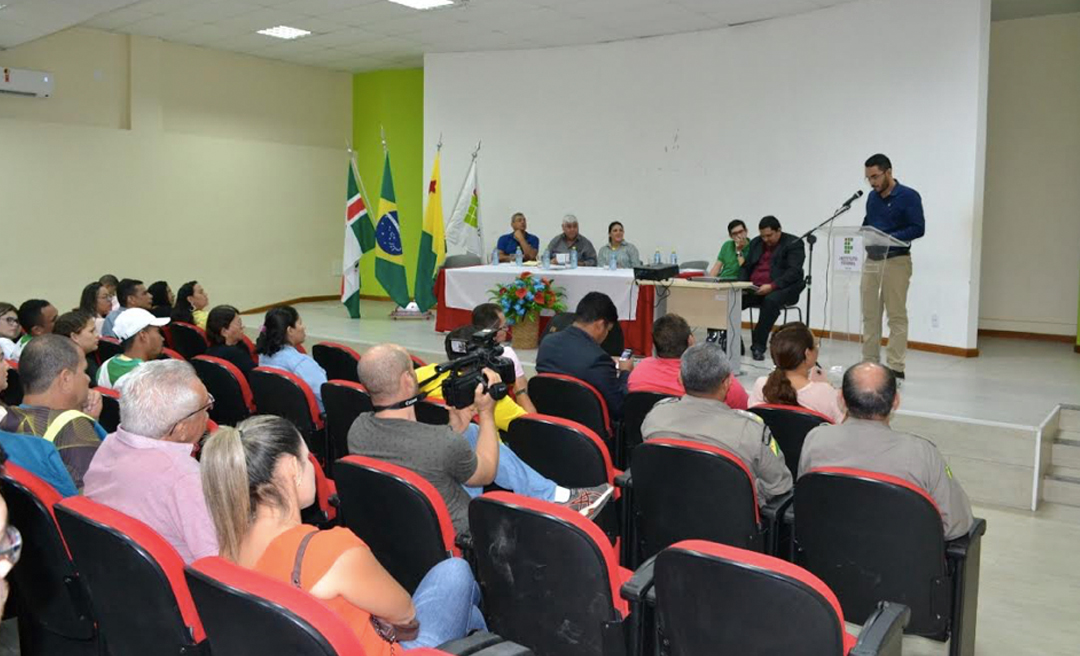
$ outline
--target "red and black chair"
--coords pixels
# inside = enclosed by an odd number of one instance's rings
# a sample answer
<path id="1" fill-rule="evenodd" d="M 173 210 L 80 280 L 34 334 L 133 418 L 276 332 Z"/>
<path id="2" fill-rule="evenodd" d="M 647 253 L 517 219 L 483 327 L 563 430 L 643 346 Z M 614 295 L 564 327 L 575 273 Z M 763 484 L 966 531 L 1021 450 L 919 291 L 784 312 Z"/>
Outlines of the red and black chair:
<path id="1" fill-rule="evenodd" d="M 448 510 L 440 494 L 426 479 L 406 468 L 363 456 L 348 456 L 335 462 L 334 477 L 338 490 L 342 523 L 365 542 L 386 570 L 411 594 L 432 567 L 448 557 L 461 555 L 455 544 L 455 533 Z"/>
<path id="2" fill-rule="evenodd" d="M 14 360 L 6 360 L 9 367 L 7 375 L 7 387 L 0 394 L 0 401 L 9 406 L 14 406 L 22 403 L 24 392 L 21 382 L 21 378 L 18 369 L 18 362 Z"/>
<path id="3" fill-rule="evenodd" d="M 85 579 L 94 611 L 111 656 L 143 656 L 147 654 L 209 654 L 209 646 L 184 577 L 184 563 L 174 548 L 148 526 L 124 514 L 79 496 L 69 498 L 55 506 L 56 518 L 80 575 Z"/>
<path id="4" fill-rule="evenodd" d="M 120 425 L 120 392 L 112 388 L 98 387 L 97 390 L 101 395 L 102 408 L 97 422 L 109 433 L 114 433 Z"/>
<path id="5" fill-rule="evenodd" d="M 329 527 L 337 524 L 338 510 L 340 503 L 336 483 L 327 476 L 323 468 L 313 454 L 309 452 L 309 458 L 312 463 L 315 475 L 316 493 L 316 502 L 312 507 L 302 510 L 302 519 L 307 523 L 323 527 Z"/>
<path id="6" fill-rule="evenodd" d="M 253 363 L 258 364 L 259 362 L 259 356 L 255 349 L 255 346 L 251 339 L 245 334 L 241 336 L 241 343 L 245 349 L 249 352 Z"/>
<path id="7" fill-rule="evenodd" d="M 413 369 L 418 369 L 428 365 L 423 359 L 422 359 L 414 355 L 410 354 L 410 358 L 413 364 Z"/>
<path id="8" fill-rule="evenodd" d="M 651 557 L 672 544 L 686 539 L 702 539 L 765 553 L 767 535 L 759 507 L 754 477 L 744 462 L 734 454 L 717 446 L 676 438 L 652 438 L 635 449 L 629 482 L 633 522 L 632 537 L 637 548 L 631 552 L 631 563 L 635 564 Z"/>
<path id="9" fill-rule="evenodd" d="M 312 347 L 312 356 L 319 365 L 324 369 L 329 380 L 343 380 L 359 383 L 357 367 L 359 362 L 360 356 L 355 350 L 347 346 L 334 342 L 319 342 Z"/>
<path id="10" fill-rule="evenodd" d="M 835 592 L 848 617 L 863 617 L 871 613 L 877 600 L 885 599 L 910 606 L 911 620 L 905 631 L 941 642 L 950 641 L 949 653 L 954 656 L 974 654 L 981 543 L 987 522 L 978 518 L 966 536 L 946 542 L 940 511 L 926 490 L 897 477 L 857 469 L 822 468 L 809 471 L 796 483 L 794 535 L 797 561 L 823 580 Z"/>
<path id="11" fill-rule="evenodd" d="M 168 326 L 171 339 L 170 347 L 179 353 L 186 361 L 205 353 L 209 346 L 209 342 L 203 329 L 193 324 L 177 321 L 172 321 Z"/>
<path id="12" fill-rule="evenodd" d="M 98 348 L 95 352 L 99 365 L 102 364 L 110 358 L 123 353 L 120 340 L 113 337 L 100 336 L 98 344 Z"/>
<path id="13" fill-rule="evenodd" d="M 64 542 L 55 518 L 54 508 L 62 499 L 50 485 L 9 461 L 0 477 L 0 491 L 8 506 L 8 523 L 20 529 L 25 545 L 18 563 L 9 575 L 18 614 L 20 653 L 26 656 L 52 656 L 58 654 L 77 656 L 104 656 L 107 652 L 100 637 L 84 580 L 80 576 Z"/>
<path id="14" fill-rule="evenodd" d="M 212 653 L 233 656 L 264 656 L 268 654 L 302 654 L 306 656 L 364 656 L 365 652 L 352 628 L 343 619 L 320 600 L 301 589 L 216 557 L 199 559 L 185 569 L 185 576 L 204 623 Z M 487 633 L 478 633 L 465 639 L 444 645 L 439 649 L 414 649 L 401 652 L 413 656 L 531 656 L 528 651 Z"/>
<path id="15" fill-rule="evenodd" d="M 186 358 L 177 351 L 171 348 L 165 347 L 160 354 L 157 359 L 160 360 L 165 360 L 169 359 L 182 361 L 186 361 Z"/>
<path id="16" fill-rule="evenodd" d="M 631 656 L 638 653 L 635 643 L 639 615 L 629 613 L 629 607 L 618 591 L 633 572 L 619 566 L 617 551 L 597 525 L 577 513 L 559 505 L 504 492 L 492 492 L 473 500 L 469 507 L 470 528 L 489 627 L 494 632 L 531 649 L 538 656 Z"/>
<path id="17" fill-rule="evenodd" d="M 612 426 L 606 402 L 598 390 L 588 383 L 569 375 L 549 373 L 539 373 L 528 381 L 528 395 L 538 412 L 572 420 L 587 426 L 603 439 L 610 452 L 614 447 Z"/>
<path id="18" fill-rule="evenodd" d="M 416 418 L 418 422 L 431 425 L 448 425 L 450 421 L 449 411 L 448 407 L 443 399 L 430 397 L 422 400 L 415 404 L 415 408 Z"/>
<path id="19" fill-rule="evenodd" d="M 192 358 L 191 363 L 200 379 L 214 398 L 214 406 L 210 412 L 211 418 L 220 425 L 234 426 L 244 419 L 256 413 L 256 407 L 253 394 L 247 379 L 238 367 L 226 360 L 206 355 L 199 355 Z"/>
<path id="20" fill-rule="evenodd" d="M 313 392 L 306 382 L 290 372 L 277 368 L 260 366 L 252 370 L 248 379 L 258 413 L 277 415 L 290 420 L 304 436 L 310 450 L 321 464 L 328 464 L 329 451 L 326 438 L 325 425 L 320 413 L 318 403 Z"/>
<path id="21" fill-rule="evenodd" d="M 716 654 L 782 654 L 789 656 L 899 656 L 902 652 L 903 629 L 911 612 L 903 605 L 884 601 L 876 605 L 857 640 L 846 632 L 844 614 L 834 593 L 816 576 L 790 563 L 760 553 L 700 540 L 687 540 L 662 550 L 652 562 L 640 568 L 623 593 L 640 604 L 643 589 L 656 606 L 656 643 L 664 645 L 664 653 L 682 656 L 712 656 Z"/>
<path id="22" fill-rule="evenodd" d="M 374 411 L 371 397 L 360 383 L 347 380 L 330 380 L 321 386 L 322 399 L 324 404 L 326 428 L 332 461 L 335 461 L 349 454 L 347 441 L 348 433 L 354 421 L 361 414 Z"/>
<path id="23" fill-rule="evenodd" d="M 674 398 L 672 394 L 656 391 L 637 391 L 627 394 L 623 406 L 623 417 L 620 423 L 620 437 L 616 447 L 615 458 L 617 466 L 624 469 L 630 465 L 632 450 L 642 443 L 643 439 L 641 428 L 645 418 L 657 402 L 669 398 Z"/>
<path id="24" fill-rule="evenodd" d="M 819 426 L 834 423 L 828 416 L 800 406 L 766 404 L 749 408 L 749 411 L 759 416 L 765 422 L 785 457 L 785 462 L 793 476 L 798 475 L 798 467 L 802 449 L 806 436 L 810 431 Z"/>

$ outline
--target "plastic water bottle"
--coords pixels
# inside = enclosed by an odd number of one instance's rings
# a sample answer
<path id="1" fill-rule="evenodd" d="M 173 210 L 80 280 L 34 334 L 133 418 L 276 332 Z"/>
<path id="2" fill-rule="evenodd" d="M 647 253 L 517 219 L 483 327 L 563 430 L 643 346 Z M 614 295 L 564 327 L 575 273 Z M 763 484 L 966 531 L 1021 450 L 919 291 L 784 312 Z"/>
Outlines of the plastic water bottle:
<path id="1" fill-rule="evenodd" d="M 678 264 L 678 258 L 675 250 L 674 249 L 671 251 L 670 260 L 670 264 L 673 265 L 677 266 Z"/>
<path id="2" fill-rule="evenodd" d="M 498 248 L 495 248 L 492 254 L 492 257 L 490 262 L 492 265 L 496 265 L 500 264 L 499 257 L 500 252 Z"/>
<path id="3" fill-rule="evenodd" d="M 578 254 L 575 246 L 574 248 L 571 248 L 570 255 L 570 268 L 578 268 Z"/>
<path id="4" fill-rule="evenodd" d="M 616 256 L 613 252 L 610 256 L 609 261 L 608 268 L 613 271 L 617 269 L 617 263 Z"/>
<path id="5" fill-rule="evenodd" d="M 519 267 L 523 265 L 523 253 L 520 246 L 516 249 L 515 256 L 515 264 Z"/>
<path id="6" fill-rule="evenodd" d="M 545 249 L 543 253 L 541 258 L 542 262 L 542 269 L 551 269 L 551 255 L 549 251 Z"/>
<path id="7" fill-rule="evenodd" d="M 654 253 L 653 264 L 656 265 L 660 265 L 662 262 L 662 257 L 661 252 L 659 248 L 657 248 Z"/>

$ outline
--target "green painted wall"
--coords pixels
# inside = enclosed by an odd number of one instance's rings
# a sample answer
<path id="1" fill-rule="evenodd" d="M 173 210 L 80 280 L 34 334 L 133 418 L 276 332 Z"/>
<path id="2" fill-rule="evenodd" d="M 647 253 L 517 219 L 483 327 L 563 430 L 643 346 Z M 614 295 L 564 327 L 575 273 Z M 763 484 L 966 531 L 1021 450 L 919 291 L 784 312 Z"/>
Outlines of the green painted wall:
<path id="1" fill-rule="evenodd" d="M 377 220 L 376 214 L 382 179 L 383 153 L 379 127 L 384 129 L 389 150 L 400 221 L 409 287 L 413 289 L 416 266 L 416 253 L 420 237 L 423 214 L 423 198 L 426 182 L 423 167 L 423 69 L 373 71 L 356 74 L 353 79 L 353 146 L 357 153 L 358 170 L 367 193 L 373 220 Z M 361 267 L 361 294 L 387 296 L 374 277 L 374 256 L 366 256 Z"/>

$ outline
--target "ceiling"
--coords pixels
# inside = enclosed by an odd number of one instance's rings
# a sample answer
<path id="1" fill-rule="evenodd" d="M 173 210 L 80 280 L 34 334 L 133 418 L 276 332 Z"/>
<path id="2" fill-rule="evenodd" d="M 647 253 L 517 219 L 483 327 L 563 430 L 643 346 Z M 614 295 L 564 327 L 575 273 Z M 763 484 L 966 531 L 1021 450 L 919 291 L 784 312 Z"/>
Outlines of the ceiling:
<path id="1" fill-rule="evenodd" d="M 455 6 L 422 12 L 381 0 L 0 0 L 0 49 L 9 48 L 76 25 L 159 38 L 174 42 L 243 53 L 272 59 L 353 72 L 386 68 L 421 66 L 423 53 L 536 48 L 586 44 L 718 28 L 816 10 L 854 0 L 458 0 Z M 1080 0 L 993 0 L 994 18 L 1009 18 L 1080 10 Z M 310 30 L 313 34 L 290 42 L 258 34 L 255 30 L 284 25 Z"/>

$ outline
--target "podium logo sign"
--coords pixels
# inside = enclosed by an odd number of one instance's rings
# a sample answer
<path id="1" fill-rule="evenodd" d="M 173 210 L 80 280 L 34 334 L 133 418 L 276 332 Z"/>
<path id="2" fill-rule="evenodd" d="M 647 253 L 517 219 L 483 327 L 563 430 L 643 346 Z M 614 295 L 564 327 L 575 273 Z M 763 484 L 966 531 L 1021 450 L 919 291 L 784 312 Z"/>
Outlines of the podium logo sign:
<path id="1" fill-rule="evenodd" d="M 833 253 L 833 267 L 835 271 L 850 272 L 861 272 L 863 267 L 864 252 L 862 236 L 842 236 L 834 238 Z"/>

